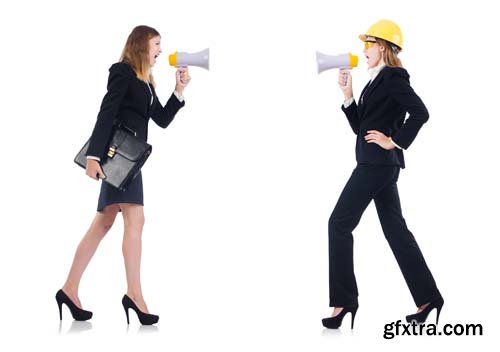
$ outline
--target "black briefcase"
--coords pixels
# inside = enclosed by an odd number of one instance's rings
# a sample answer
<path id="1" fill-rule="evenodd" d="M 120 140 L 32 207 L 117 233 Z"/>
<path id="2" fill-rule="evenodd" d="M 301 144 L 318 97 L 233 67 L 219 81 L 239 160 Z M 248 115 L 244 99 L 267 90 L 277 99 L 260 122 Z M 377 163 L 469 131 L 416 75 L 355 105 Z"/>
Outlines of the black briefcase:
<path id="1" fill-rule="evenodd" d="M 127 188 L 128 184 L 135 178 L 148 158 L 152 151 L 152 146 L 144 141 L 138 138 L 133 134 L 121 127 L 116 127 L 110 142 L 107 153 L 104 159 L 99 162 L 106 178 L 102 180 L 123 191 Z M 75 163 L 85 169 L 87 161 L 86 154 L 89 144 L 89 139 L 74 159 Z"/>

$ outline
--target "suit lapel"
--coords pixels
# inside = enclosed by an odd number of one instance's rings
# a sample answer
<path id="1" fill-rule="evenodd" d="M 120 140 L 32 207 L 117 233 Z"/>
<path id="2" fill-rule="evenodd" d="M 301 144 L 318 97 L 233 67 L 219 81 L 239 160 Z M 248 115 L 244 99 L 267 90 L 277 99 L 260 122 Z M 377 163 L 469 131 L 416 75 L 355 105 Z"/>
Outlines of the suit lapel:
<path id="1" fill-rule="evenodd" d="M 368 83 L 363 90 L 360 96 L 360 103 L 359 105 L 360 111 L 359 110 L 360 116 L 363 116 L 364 108 L 366 103 L 369 98 L 370 95 L 374 90 L 380 83 L 382 79 L 383 74 L 386 67 L 384 67 L 377 75 L 373 81 Z"/>
<path id="2" fill-rule="evenodd" d="M 150 92 L 150 89 L 148 87 L 148 83 L 147 83 L 143 81 L 139 81 L 142 83 L 140 84 L 144 93 L 146 97 L 147 106 L 146 109 L 147 113 L 149 114 L 151 106 L 150 101 L 151 103 L 151 95 L 153 91 L 153 89 L 152 87 Z"/>
<path id="3" fill-rule="evenodd" d="M 380 83 L 384 72 L 386 67 L 384 67 L 377 75 L 373 81 L 373 82 L 370 83 L 364 92 L 363 97 L 363 103 L 365 103 L 369 96 L 373 91 Z"/>
<path id="4" fill-rule="evenodd" d="M 366 92 L 371 84 L 368 82 L 363 89 L 359 100 L 358 112 L 360 117 L 363 116 Z"/>
<path id="5" fill-rule="evenodd" d="M 138 80 L 140 84 L 140 86 L 145 95 L 150 97 L 150 93 L 148 87 L 147 88 L 147 83 L 139 79 Z"/>
<path id="6" fill-rule="evenodd" d="M 360 99 L 359 100 L 360 105 L 363 104 L 364 100 L 364 96 L 366 91 L 368 88 L 370 84 L 370 82 L 368 82 L 363 89 L 360 95 Z"/>
<path id="7" fill-rule="evenodd" d="M 148 112 L 149 111 L 151 111 L 151 108 L 152 110 L 155 103 L 156 96 L 156 92 L 154 87 L 155 86 L 151 85 L 151 92 L 153 95 L 153 97 L 152 104 L 149 104 Z M 151 102 L 151 100 L 147 101 L 150 102 Z M 149 98 L 151 98 L 150 95 Z"/>

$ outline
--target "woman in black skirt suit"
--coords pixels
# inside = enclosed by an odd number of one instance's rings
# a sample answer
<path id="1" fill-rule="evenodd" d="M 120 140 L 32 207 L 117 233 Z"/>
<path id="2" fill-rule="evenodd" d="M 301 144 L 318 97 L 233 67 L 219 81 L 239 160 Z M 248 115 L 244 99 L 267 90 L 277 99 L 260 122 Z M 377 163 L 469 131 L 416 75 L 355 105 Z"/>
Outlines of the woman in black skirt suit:
<path id="1" fill-rule="evenodd" d="M 106 148 L 114 127 L 118 123 L 135 132 L 138 138 L 147 140 L 149 117 L 160 127 L 165 128 L 170 124 L 179 109 L 184 106 L 183 91 L 190 79 L 187 68 L 179 68 L 176 73 L 176 83 L 175 90 L 165 105 L 161 104 L 155 92 L 155 85 L 151 70 L 161 52 L 160 34 L 153 28 L 145 26 L 137 26 L 130 34 L 124 47 L 120 62 L 113 64 L 109 70 L 107 93 L 104 97 L 91 138 L 87 154 L 86 174 L 96 180 L 105 178 L 99 162 L 105 158 L 107 152 Z M 62 320 L 61 308 L 63 303 L 67 305 L 75 320 L 89 320 L 92 316 L 92 312 L 83 310 L 78 295 L 78 288 L 83 273 L 102 239 L 112 226 L 118 211 L 122 212 L 124 223 L 123 251 L 128 289 L 122 300 L 128 321 L 128 308 L 135 310 L 142 325 L 148 325 L 156 323 L 159 317 L 149 313 L 143 297 L 140 278 L 141 246 L 142 231 L 144 223 L 142 178 L 140 173 L 123 192 L 105 182 L 101 182 L 101 189 L 98 202 L 97 213 L 89 229 L 78 246 L 68 277 L 62 289 L 57 292 L 56 298 Z"/>
<path id="2" fill-rule="evenodd" d="M 428 119 L 428 113 L 426 107 L 410 86 L 408 73 L 402 66 L 397 56 L 402 48 L 402 35 L 399 27 L 393 21 L 381 20 L 370 27 L 366 33 L 359 36 L 366 46 L 364 51 L 372 78 L 362 91 L 358 104 L 354 101 L 351 76 L 348 70 L 341 70 L 339 74 L 339 84 L 345 98 L 342 108 L 353 131 L 357 135 L 356 146 L 357 165 L 342 192 L 329 220 L 329 235 L 330 307 L 334 307 L 331 317 L 323 319 L 323 325 L 328 328 L 338 328 L 347 313 L 351 313 L 351 329 L 358 306 L 358 293 L 353 264 L 353 240 L 352 233 L 370 202 L 374 201 L 384 234 L 394 254 L 418 309 L 416 314 L 408 315 L 406 321 L 424 322 L 432 308 L 437 310 L 437 319 L 443 304 L 442 297 L 414 237 L 407 227 L 402 214 L 397 184 L 400 169 L 405 167 L 403 151 L 407 149 L 416 137 L 419 130 Z M 406 113 L 410 114 L 405 122 Z"/>

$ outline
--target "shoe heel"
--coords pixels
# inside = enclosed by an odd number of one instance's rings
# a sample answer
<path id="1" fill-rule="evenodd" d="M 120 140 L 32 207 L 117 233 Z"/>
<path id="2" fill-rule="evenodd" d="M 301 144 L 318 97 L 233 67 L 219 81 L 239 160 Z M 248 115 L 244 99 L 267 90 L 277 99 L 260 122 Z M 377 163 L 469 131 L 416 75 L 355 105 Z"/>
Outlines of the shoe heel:
<path id="1" fill-rule="evenodd" d="M 357 309 L 355 309 L 355 310 L 351 312 L 352 317 L 351 318 L 351 330 L 353 330 L 354 324 L 355 314 L 356 316 Z"/>
<path id="2" fill-rule="evenodd" d="M 127 321 L 128 326 L 130 324 L 129 319 L 129 314 L 128 307 L 124 307 L 126 315 Z"/>
<path id="3" fill-rule="evenodd" d="M 437 308 L 436 321 L 436 325 L 438 325 L 440 315 L 442 307 L 442 305 L 438 307 Z"/>
<path id="4" fill-rule="evenodd" d="M 59 310 L 60 321 L 62 321 L 62 302 L 58 301 L 57 302 Z"/>

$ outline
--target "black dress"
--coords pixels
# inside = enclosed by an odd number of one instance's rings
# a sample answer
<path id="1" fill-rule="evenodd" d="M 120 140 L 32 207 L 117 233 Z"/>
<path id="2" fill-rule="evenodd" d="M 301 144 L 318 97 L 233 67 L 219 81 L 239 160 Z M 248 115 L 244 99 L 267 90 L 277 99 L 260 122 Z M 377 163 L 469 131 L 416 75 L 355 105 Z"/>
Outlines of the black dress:
<path id="1" fill-rule="evenodd" d="M 156 95 L 154 87 L 137 78 L 135 72 L 129 64 L 124 62 L 120 62 L 110 66 L 107 92 L 103 99 L 97 119 L 90 141 L 87 156 L 95 156 L 105 160 L 110 139 L 115 125 L 119 123 L 136 132 L 137 137 L 147 142 L 148 124 L 150 118 L 162 128 L 166 128 L 174 118 L 178 110 L 185 105 L 173 93 L 164 107 Z M 102 181 L 97 210 L 102 211 L 107 205 L 119 203 L 130 203 L 144 205 L 142 176 L 140 172 L 125 191 L 121 191 Z"/>

